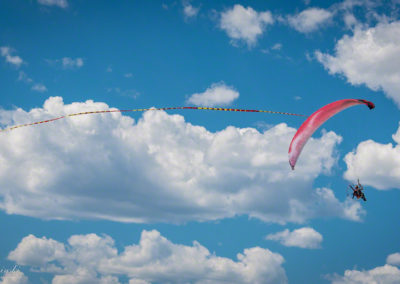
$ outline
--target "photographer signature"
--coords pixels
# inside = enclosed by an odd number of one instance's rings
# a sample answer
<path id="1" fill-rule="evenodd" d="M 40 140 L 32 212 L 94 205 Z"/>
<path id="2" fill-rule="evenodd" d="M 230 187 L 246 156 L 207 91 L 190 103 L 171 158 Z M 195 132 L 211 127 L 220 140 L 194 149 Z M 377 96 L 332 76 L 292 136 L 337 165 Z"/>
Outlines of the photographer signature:
<path id="1" fill-rule="evenodd" d="M 18 266 L 16 265 L 15 264 L 12 270 L 1 268 L 0 270 L 0 274 L 4 274 L 17 271 L 18 270 Z"/>

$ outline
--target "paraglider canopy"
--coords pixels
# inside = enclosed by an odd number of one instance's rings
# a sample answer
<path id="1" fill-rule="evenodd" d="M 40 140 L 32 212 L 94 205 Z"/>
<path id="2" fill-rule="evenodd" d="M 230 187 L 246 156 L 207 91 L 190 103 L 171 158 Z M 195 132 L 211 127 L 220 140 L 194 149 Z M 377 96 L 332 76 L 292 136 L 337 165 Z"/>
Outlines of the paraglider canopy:
<path id="1" fill-rule="evenodd" d="M 307 118 L 295 134 L 291 142 L 289 149 L 289 163 L 293 171 L 296 164 L 298 158 L 304 146 L 313 133 L 326 121 L 331 117 L 347 108 L 355 105 L 364 104 L 370 109 L 372 109 L 376 106 L 371 102 L 366 100 L 360 99 L 344 99 L 328 104 L 314 112 L 312 115 Z"/>

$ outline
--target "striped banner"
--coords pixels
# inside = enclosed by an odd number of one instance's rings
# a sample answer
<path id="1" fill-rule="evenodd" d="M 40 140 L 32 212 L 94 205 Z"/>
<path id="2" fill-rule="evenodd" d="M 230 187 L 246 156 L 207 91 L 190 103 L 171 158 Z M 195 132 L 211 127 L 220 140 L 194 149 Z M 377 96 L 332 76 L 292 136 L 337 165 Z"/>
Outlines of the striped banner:
<path id="1" fill-rule="evenodd" d="M 122 110 L 116 109 L 118 110 L 106 110 L 83 112 L 70 114 L 47 120 L 31 123 L 19 125 L 14 126 L 3 129 L 0 130 L 0 132 L 4 132 L 13 130 L 18 128 L 36 125 L 46 123 L 52 122 L 57 120 L 69 117 L 84 115 L 93 114 L 107 113 L 120 112 L 120 113 L 127 112 L 141 112 L 145 111 L 174 110 L 183 110 L 187 109 L 196 110 L 207 110 L 220 111 L 243 112 L 249 112 L 264 113 L 277 114 L 306 117 L 306 115 L 291 113 L 274 111 L 262 110 L 242 109 L 226 108 L 204 107 L 166 107 L 162 108 L 152 108 L 140 109 Z"/>

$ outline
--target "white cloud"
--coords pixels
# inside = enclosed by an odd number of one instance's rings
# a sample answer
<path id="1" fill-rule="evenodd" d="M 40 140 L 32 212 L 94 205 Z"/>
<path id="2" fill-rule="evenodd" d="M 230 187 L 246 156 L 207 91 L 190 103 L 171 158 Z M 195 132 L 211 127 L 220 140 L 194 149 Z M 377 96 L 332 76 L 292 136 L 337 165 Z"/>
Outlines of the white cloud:
<path id="1" fill-rule="evenodd" d="M 343 20 L 347 28 L 352 29 L 357 25 L 359 24 L 359 23 L 355 17 L 354 14 L 350 13 L 345 13 L 343 17 Z"/>
<path id="2" fill-rule="evenodd" d="M 400 253 L 392 253 L 394 254 L 390 254 L 387 258 L 386 263 L 394 266 L 400 266 Z"/>
<path id="3" fill-rule="evenodd" d="M 84 62 L 82 58 L 76 58 L 74 59 L 69 57 L 65 57 L 61 59 L 61 62 L 64 69 L 73 69 L 82 67 L 84 64 Z"/>
<path id="4" fill-rule="evenodd" d="M 60 59 L 46 59 L 46 61 L 49 65 L 54 66 L 60 67 L 65 70 L 70 69 L 78 69 L 84 66 L 84 61 L 82 58 L 78 57 L 74 59 L 75 58 L 68 57 L 64 57 Z M 108 72 L 112 72 L 112 68 L 110 66 L 105 70 Z"/>
<path id="5" fill-rule="evenodd" d="M 290 247 L 296 247 L 312 249 L 320 248 L 323 238 L 321 234 L 312 228 L 308 227 L 302 227 L 304 228 L 297 229 L 291 232 L 286 228 L 284 231 L 273 234 L 266 235 L 266 239 L 269 240 L 279 241 L 282 245 Z"/>
<path id="6" fill-rule="evenodd" d="M 339 74 L 345 76 L 348 82 L 354 85 L 364 84 L 369 88 L 376 91 L 382 89 L 388 97 L 394 100 L 400 108 L 400 86 L 398 83 L 400 79 L 400 21 L 388 23 L 379 23 L 376 27 L 366 28 L 356 27 L 352 36 L 346 35 L 337 42 L 335 49 L 335 55 L 326 54 L 316 51 L 317 58 L 331 74 Z"/>
<path id="7" fill-rule="evenodd" d="M 226 85 L 222 82 L 223 83 L 216 83 L 212 84 L 210 88 L 207 88 L 205 92 L 201 93 L 196 93 L 190 96 L 190 97 L 187 101 L 188 103 L 193 104 L 197 106 L 224 106 L 229 105 L 235 100 L 239 97 L 239 93 L 232 87 Z"/>
<path id="8" fill-rule="evenodd" d="M 269 222 L 303 222 L 308 219 L 329 216 L 358 220 L 364 214 L 359 203 L 337 200 L 332 190 L 324 188 L 313 190 L 312 185 L 317 176 L 329 173 L 336 162 L 335 149 L 342 138 L 332 132 L 323 132 L 321 137 L 317 134 L 309 141 L 304 149 L 296 171 L 291 171 L 287 158 L 288 145 L 296 130 L 283 123 L 279 124 L 261 133 L 253 128 L 236 128 L 231 126 L 216 132 L 211 132 L 203 127 L 190 124 L 180 115 L 169 115 L 163 111 L 148 111 L 136 122 L 131 118 L 120 113 L 88 115 L 72 117 L 55 122 L 31 127 L 21 128 L 0 134 L 0 208 L 10 214 L 18 214 L 48 219 L 104 219 L 125 222 L 176 222 L 212 220 L 246 214 Z M 61 97 L 50 97 L 44 104 L 43 108 L 36 108 L 26 112 L 21 109 L 8 111 L 0 110 L 0 123 L 6 126 L 38 121 L 72 113 L 110 109 L 105 103 L 96 103 L 90 100 L 83 103 L 64 104 Z"/>
<path id="9" fill-rule="evenodd" d="M 47 89 L 45 85 L 40 83 L 35 83 L 33 79 L 28 76 L 24 71 L 19 71 L 18 80 L 22 82 L 32 86 L 31 89 L 34 91 L 40 92 L 42 93 L 47 91 Z"/>
<path id="10" fill-rule="evenodd" d="M 48 91 L 47 90 L 46 86 L 40 83 L 37 83 L 32 86 L 32 90 L 43 93 L 44 92 Z"/>
<path id="11" fill-rule="evenodd" d="M 77 269 L 72 272 L 74 273 L 68 274 L 61 274 L 55 275 L 52 281 L 52 284 L 86 284 L 90 283 L 109 284 L 120 284 L 120 283 L 117 277 L 109 275 L 107 276 L 102 276 L 98 277 L 97 274 L 91 271 L 84 268 L 77 268 Z"/>
<path id="12" fill-rule="evenodd" d="M 33 83 L 33 79 L 32 79 L 23 71 L 19 71 L 19 73 L 18 80 L 23 82 L 29 84 Z"/>
<path id="13" fill-rule="evenodd" d="M 273 50 L 281 50 L 282 48 L 282 44 L 281 43 L 277 43 L 275 44 L 270 48 Z"/>
<path id="14" fill-rule="evenodd" d="M 18 68 L 19 68 L 22 63 L 24 63 L 24 62 L 21 57 L 20 57 L 16 55 L 12 55 L 13 52 L 14 54 L 14 50 L 11 48 L 7 46 L 2 46 L 0 49 L 1 56 L 5 58 L 6 62 L 7 62 L 13 65 Z"/>
<path id="15" fill-rule="evenodd" d="M 344 0 L 344 1 L 333 4 L 330 8 L 336 13 L 337 12 L 350 13 L 354 12 L 355 8 L 360 8 L 366 15 L 366 17 L 368 17 L 370 13 L 376 12 L 374 11 L 377 7 L 382 5 L 383 1 L 365 0 Z"/>
<path id="16" fill-rule="evenodd" d="M 309 8 L 297 14 L 292 16 L 288 16 L 288 22 L 291 27 L 298 31 L 302 33 L 308 33 L 313 32 L 320 28 L 324 25 L 330 21 L 333 15 L 330 11 L 324 9 L 318 8 Z"/>
<path id="17" fill-rule="evenodd" d="M 274 21 L 271 12 L 267 11 L 263 12 L 256 12 L 252 7 L 245 8 L 237 3 L 233 8 L 221 13 L 220 24 L 220 28 L 224 30 L 232 40 L 232 43 L 236 43 L 237 41 L 242 40 L 246 42 L 249 47 L 250 47 L 256 44 L 257 40 L 264 32 L 267 26 L 273 24 Z"/>
<path id="18" fill-rule="evenodd" d="M 18 245 L 16 249 L 9 254 L 9 259 L 20 265 L 29 266 L 37 271 L 54 273 L 53 283 L 119 283 L 118 277 L 124 276 L 131 279 L 129 283 L 231 283 L 287 283 L 287 278 L 282 265 L 284 260 L 281 255 L 259 247 L 249 248 L 238 254 L 236 261 L 226 258 L 217 256 L 196 241 L 190 246 L 173 243 L 164 237 L 157 231 L 143 231 L 138 244 L 133 244 L 125 247 L 122 252 L 118 253 L 113 240 L 107 236 L 100 236 L 93 234 L 71 236 L 65 245 L 52 239 L 42 238 L 37 238 L 31 235 L 23 239 Z M 62 254 L 55 254 L 54 247 L 65 248 Z M 36 252 L 43 252 L 48 256 L 44 259 L 39 253 L 33 254 L 28 248 Z"/>
<path id="19" fill-rule="evenodd" d="M 15 250 L 10 253 L 8 259 L 16 261 L 20 265 L 42 266 L 49 262 L 52 262 L 53 260 L 60 259 L 66 256 L 66 252 L 63 244 L 57 242 L 51 239 L 44 238 L 37 238 L 33 235 L 28 235 L 20 242 Z"/>
<path id="20" fill-rule="evenodd" d="M 334 15 L 340 15 L 346 28 L 352 30 L 358 28 L 367 27 L 371 25 L 374 25 L 378 22 L 390 22 L 396 20 L 397 10 L 396 5 L 393 1 L 388 5 L 384 1 L 364 0 L 346 0 L 332 4 L 329 8 Z M 390 7 L 391 13 L 380 13 L 384 6 Z"/>
<path id="21" fill-rule="evenodd" d="M 360 6 L 369 6 L 368 2 L 372 2 L 369 0 L 344 0 L 344 1 L 337 3 L 337 9 L 345 10 L 346 11 L 351 10 L 355 7 Z"/>
<path id="22" fill-rule="evenodd" d="M 359 178 L 364 185 L 369 185 L 379 189 L 386 189 L 395 188 L 400 189 L 400 126 L 396 133 L 392 136 L 397 145 L 393 145 L 392 143 L 384 144 L 379 143 L 372 140 L 363 141 L 357 146 L 356 150 L 347 154 L 344 159 L 347 165 L 347 169 L 343 176 L 348 180 L 354 181 Z"/>
<path id="23" fill-rule="evenodd" d="M 196 17 L 200 9 L 199 7 L 195 7 L 191 5 L 189 1 L 183 1 L 183 10 L 185 18 L 187 19 L 191 18 Z"/>
<path id="24" fill-rule="evenodd" d="M 28 283 L 28 279 L 24 274 L 24 273 L 18 270 L 15 270 L 11 271 L 6 271 L 0 280 L 0 284 L 26 284 Z"/>
<path id="25" fill-rule="evenodd" d="M 260 51 L 265 54 L 270 54 L 274 57 L 280 59 L 285 59 L 291 61 L 292 59 L 288 56 L 285 55 L 281 53 L 280 52 L 282 48 L 282 44 L 280 43 L 275 43 L 269 48 L 261 49 Z"/>
<path id="26" fill-rule="evenodd" d="M 42 5 L 49 6 L 57 6 L 61 8 L 67 8 L 68 6 L 68 4 L 67 0 L 38 0 L 38 3 Z"/>
<path id="27" fill-rule="evenodd" d="M 130 78 L 133 77 L 133 74 L 131 73 L 128 73 L 124 74 L 125 79 L 126 78 Z"/>
<path id="28" fill-rule="evenodd" d="M 374 268 L 370 270 L 365 270 L 361 271 L 357 270 L 346 270 L 343 276 L 336 275 L 332 280 L 331 284 L 365 284 L 376 283 L 395 284 L 400 282 L 400 271 L 397 267 L 386 264 L 386 265 Z"/>
<path id="29" fill-rule="evenodd" d="M 105 90 L 109 93 L 115 93 L 122 96 L 128 97 L 134 99 L 135 99 L 140 96 L 140 93 L 137 91 L 133 89 L 126 89 L 124 90 L 118 87 L 113 87 L 115 88 L 108 88 Z"/>
<path id="30" fill-rule="evenodd" d="M 400 269 L 395 266 L 400 266 L 400 253 L 395 253 L 388 256 L 387 260 L 385 265 L 376 267 L 369 270 L 345 270 L 344 274 L 343 276 L 335 274 L 333 275 L 327 275 L 327 278 L 330 279 L 332 284 L 359 284 L 380 283 L 391 284 L 400 283 Z"/>

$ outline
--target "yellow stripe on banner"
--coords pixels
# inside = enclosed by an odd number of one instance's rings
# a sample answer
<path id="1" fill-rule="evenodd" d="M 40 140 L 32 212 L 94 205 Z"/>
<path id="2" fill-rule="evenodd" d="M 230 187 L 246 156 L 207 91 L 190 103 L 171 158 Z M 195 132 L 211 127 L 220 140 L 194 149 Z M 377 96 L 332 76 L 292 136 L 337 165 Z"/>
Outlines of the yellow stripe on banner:
<path id="1" fill-rule="evenodd" d="M 64 118 L 82 115 L 95 114 L 104 113 L 121 112 L 141 112 L 153 110 L 182 110 L 186 109 L 199 110 L 211 110 L 220 111 L 243 112 L 257 112 L 264 113 L 277 114 L 306 117 L 306 115 L 292 113 L 280 112 L 261 110 L 254 110 L 225 108 L 207 107 L 166 107 L 162 108 L 146 108 L 126 110 L 105 110 L 82 112 L 69 114 L 51 119 L 46 120 L 42 121 L 25 124 L 12 126 L 4 129 L 0 129 L 0 132 L 10 131 L 18 128 L 42 124 L 55 121 Z"/>

